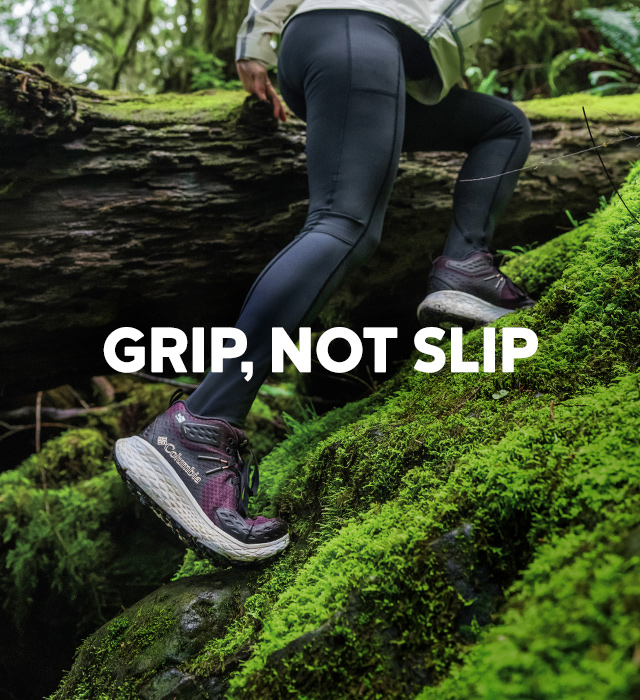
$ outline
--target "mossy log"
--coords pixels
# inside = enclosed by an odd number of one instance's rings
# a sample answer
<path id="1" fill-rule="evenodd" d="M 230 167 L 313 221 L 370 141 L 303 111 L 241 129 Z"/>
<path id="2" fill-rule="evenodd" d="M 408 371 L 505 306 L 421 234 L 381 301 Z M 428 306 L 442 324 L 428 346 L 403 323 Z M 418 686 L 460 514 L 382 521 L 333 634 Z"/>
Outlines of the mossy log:
<path id="1" fill-rule="evenodd" d="M 101 349 L 108 332 L 120 326 L 176 326 L 184 328 L 233 324 L 243 299 L 259 270 L 301 229 L 307 206 L 303 123 L 295 119 L 279 127 L 270 116 L 268 106 L 235 91 L 146 97 L 75 90 L 56 83 L 40 70 L 5 58 L 0 61 L 0 263 L 3 269 L 0 278 L 0 394 L 40 389 L 107 371 Z M 380 251 L 335 295 L 324 320 L 379 325 L 412 324 L 415 305 L 422 296 L 430 258 L 439 254 L 449 223 L 452 188 L 463 157 L 460 153 L 407 154 L 401 162 Z M 548 240 L 569 224 L 563 210 L 578 218 L 594 208 L 599 196 L 611 190 L 595 154 L 589 153 L 525 172 L 495 239 L 497 248 Z M 590 101 L 580 95 L 574 101 L 522 104 L 532 117 L 534 140 L 530 165 L 590 146 L 579 106 Z M 594 130 L 599 138 L 612 139 L 620 122 L 628 132 L 640 133 L 637 95 L 627 99 L 597 100 L 610 114 L 593 109 Z M 636 153 L 630 141 L 607 153 L 608 167 L 618 181 Z"/>

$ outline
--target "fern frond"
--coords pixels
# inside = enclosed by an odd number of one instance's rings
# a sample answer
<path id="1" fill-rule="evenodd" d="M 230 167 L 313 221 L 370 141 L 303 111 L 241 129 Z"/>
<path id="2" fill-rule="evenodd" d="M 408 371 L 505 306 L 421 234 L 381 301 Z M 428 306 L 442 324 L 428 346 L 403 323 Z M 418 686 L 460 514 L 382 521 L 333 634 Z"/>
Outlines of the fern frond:
<path id="1" fill-rule="evenodd" d="M 602 52 L 595 52 L 582 48 L 565 50 L 557 55 L 550 64 L 547 76 L 551 92 L 551 96 L 558 96 L 560 92 L 558 87 L 556 81 L 560 74 L 569 66 L 577 62 L 590 62 L 605 63 L 617 67 L 622 67 L 622 65 Z"/>
<path id="2" fill-rule="evenodd" d="M 637 15 L 630 11 L 622 11 L 609 8 L 602 9 L 586 8 L 575 13 L 576 19 L 589 19 L 615 49 L 625 56 L 636 72 L 640 72 L 640 22 Z"/>

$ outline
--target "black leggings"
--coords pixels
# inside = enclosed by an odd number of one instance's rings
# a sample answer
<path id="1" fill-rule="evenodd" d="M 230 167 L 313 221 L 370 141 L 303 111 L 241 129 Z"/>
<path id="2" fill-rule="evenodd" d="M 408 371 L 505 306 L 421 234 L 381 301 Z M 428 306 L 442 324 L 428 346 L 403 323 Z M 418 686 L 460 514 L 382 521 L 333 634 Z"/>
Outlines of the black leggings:
<path id="1" fill-rule="evenodd" d="M 405 76 L 415 79 L 434 74 L 435 69 L 426 41 L 405 25 L 375 13 L 349 10 L 314 10 L 294 17 L 282 35 L 278 73 L 279 87 L 288 106 L 307 123 L 306 148 L 310 199 L 307 220 L 299 235 L 267 265 L 249 292 L 236 325 L 247 336 L 248 350 L 241 359 L 225 361 L 223 373 L 210 373 L 187 401 L 188 408 L 196 414 L 221 418 L 241 427 L 259 388 L 271 369 L 271 327 L 282 326 L 295 341 L 298 327 L 310 324 L 344 276 L 372 254 L 380 241 L 384 215 L 397 171 L 401 151 L 455 150 L 468 152 L 454 190 L 452 223 L 444 254 L 460 258 L 475 250 L 487 250 L 499 215 L 513 192 L 518 174 L 476 182 L 459 182 L 519 168 L 524 164 L 530 147 L 530 124 L 522 112 L 506 100 L 454 87 L 438 105 L 426 106 L 405 95 Z M 247 383 L 240 372 L 240 361 L 253 361 L 253 378 Z"/>

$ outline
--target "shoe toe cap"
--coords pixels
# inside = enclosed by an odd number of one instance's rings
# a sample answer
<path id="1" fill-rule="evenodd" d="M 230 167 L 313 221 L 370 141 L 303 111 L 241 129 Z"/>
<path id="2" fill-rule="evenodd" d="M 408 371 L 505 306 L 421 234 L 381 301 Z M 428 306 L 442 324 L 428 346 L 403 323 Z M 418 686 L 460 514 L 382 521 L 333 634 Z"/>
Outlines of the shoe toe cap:
<path id="1" fill-rule="evenodd" d="M 272 519 L 266 519 L 262 522 L 255 522 L 247 539 L 247 543 L 256 543 L 276 540 L 286 535 L 288 531 L 288 526 L 286 522 L 280 518 L 274 518 Z"/>
<path id="2" fill-rule="evenodd" d="M 215 524 L 228 534 L 240 541 L 249 544 L 256 544 L 274 541 L 286 535 L 288 531 L 287 523 L 280 518 L 267 519 L 262 516 L 252 520 L 243 518 L 237 511 L 227 508 L 218 508 L 214 517 Z"/>

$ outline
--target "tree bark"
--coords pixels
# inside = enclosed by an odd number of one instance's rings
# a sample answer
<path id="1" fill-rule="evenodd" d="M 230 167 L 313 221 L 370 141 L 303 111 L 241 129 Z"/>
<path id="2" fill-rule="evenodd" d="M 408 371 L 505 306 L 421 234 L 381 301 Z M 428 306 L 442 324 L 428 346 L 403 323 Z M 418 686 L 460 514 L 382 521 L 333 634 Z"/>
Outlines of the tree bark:
<path id="1" fill-rule="evenodd" d="M 130 61 L 140 35 L 143 32 L 150 26 L 154 19 L 151 10 L 151 0 L 145 0 L 142 8 L 140 17 L 132 32 L 123 54 L 119 61 L 112 80 L 112 90 L 116 90 L 118 86 L 122 72 L 126 69 L 127 65 Z"/>
<path id="2" fill-rule="evenodd" d="M 233 66 L 234 64 L 236 37 L 237 31 L 248 12 L 249 6 L 249 0 L 206 0 L 205 9 L 205 15 L 203 43 L 205 50 L 226 61 L 228 65 L 230 75 L 235 77 Z"/>
<path id="3" fill-rule="evenodd" d="M 86 92 L 77 93 L 20 64 L 0 63 L 0 256 L 0 405 L 12 392 L 42 389 L 109 371 L 102 354 L 104 340 L 113 329 L 128 325 L 146 331 L 153 326 L 176 326 L 189 333 L 193 326 L 233 325 L 247 290 L 264 265 L 297 234 L 305 219 L 307 200 L 303 123 L 293 118 L 280 127 L 271 119 L 269 106 L 252 98 L 240 109 L 243 96 L 235 93 L 176 96 L 106 98 Z M 404 155 L 386 219 L 383 241 L 376 255 L 345 283 L 323 313 L 324 322 L 412 327 L 416 305 L 423 296 L 431 258 L 440 253 L 448 227 L 453 186 L 464 154 L 444 152 Z M 513 199 L 495 236 L 496 249 L 548 240 L 570 226 L 565 209 L 578 220 L 597 207 L 599 195 L 610 195 L 611 188 L 594 153 L 588 153 L 523 172 Z M 590 147 L 586 128 L 580 121 L 533 121 L 534 142 L 529 164 Z M 630 141 L 606 152 L 607 167 L 619 183 L 638 154 Z M 610 138 L 617 130 L 605 121 L 591 126 L 601 137 Z M 626 132 L 640 133 L 640 121 L 625 123 Z"/>

